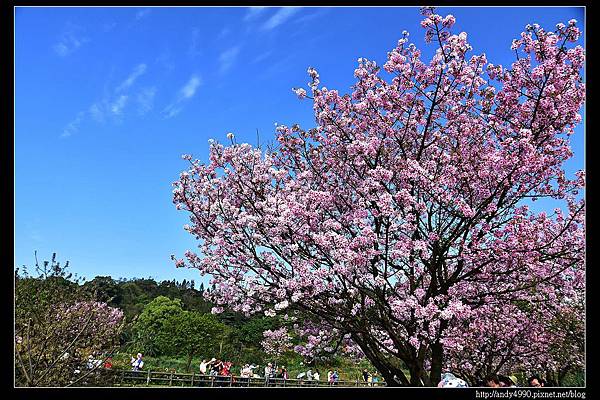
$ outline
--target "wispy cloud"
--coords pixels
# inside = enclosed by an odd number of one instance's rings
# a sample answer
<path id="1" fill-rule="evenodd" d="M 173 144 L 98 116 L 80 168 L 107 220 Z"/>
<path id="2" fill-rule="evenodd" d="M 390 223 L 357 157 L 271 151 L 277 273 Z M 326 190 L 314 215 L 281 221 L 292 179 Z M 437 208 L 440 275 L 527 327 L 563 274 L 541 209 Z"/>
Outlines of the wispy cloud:
<path id="1" fill-rule="evenodd" d="M 156 87 L 148 87 L 150 88 L 145 88 L 140 91 L 137 95 L 136 99 L 138 106 L 138 115 L 144 115 L 153 109 L 154 103 L 154 99 L 157 91 Z"/>
<path id="2" fill-rule="evenodd" d="M 170 118 L 180 113 L 183 109 L 184 103 L 193 97 L 196 93 L 198 88 L 202 83 L 201 77 L 197 74 L 193 74 L 187 82 L 180 89 L 177 95 L 176 100 L 163 109 L 164 118 Z"/>
<path id="3" fill-rule="evenodd" d="M 75 118 L 66 125 L 60 137 L 65 138 L 77 133 L 82 122 L 86 118 L 102 124 L 106 122 L 121 123 L 125 115 L 126 107 L 133 102 L 137 107 L 137 112 L 139 116 L 143 116 L 153 108 L 157 90 L 154 86 L 140 89 L 135 95 L 131 93 L 131 87 L 138 78 L 146 72 L 147 68 L 146 64 L 142 63 L 135 66 L 127 78 L 120 85 L 115 88 L 110 83 L 110 78 L 105 83 L 103 96 L 92 104 L 86 110 L 79 112 Z M 196 88 L 187 88 L 187 95 L 190 90 L 195 91 Z"/>
<path id="4" fill-rule="evenodd" d="M 135 20 L 138 21 L 146 17 L 150 14 L 151 10 L 152 9 L 143 9 L 138 11 L 137 11 L 135 15 Z"/>
<path id="5" fill-rule="evenodd" d="M 240 50 L 240 46 L 235 46 L 225 51 L 220 54 L 219 59 L 220 66 L 218 71 L 222 74 L 226 73 L 233 65 L 236 60 Z"/>
<path id="6" fill-rule="evenodd" d="M 267 7 L 260 7 L 256 6 L 258 7 L 250 7 L 246 13 L 244 17 L 244 21 L 250 21 L 255 19 L 259 17 L 263 12 L 267 10 Z"/>
<path id="7" fill-rule="evenodd" d="M 89 112 L 92 118 L 97 122 L 103 123 L 105 120 L 105 115 L 104 108 L 101 103 L 95 103 L 89 108 Z"/>
<path id="8" fill-rule="evenodd" d="M 299 7 L 288 7 L 284 8 L 281 8 L 274 14 L 260 27 L 264 30 L 271 30 L 284 23 L 295 14 L 302 9 Z"/>
<path id="9" fill-rule="evenodd" d="M 67 125 L 63 130 L 63 132 L 60 136 L 61 138 L 65 138 L 69 137 L 78 132 L 82 121 L 85 114 L 84 112 L 79 112 L 74 120 L 70 121 Z"/>
<path id="10" fill-rule="evenodd" d="M 192 29 L 192 35 L 190 47 L 188 49 L 188 55 L 192 57 L 198 56 L 201 52 L 201 51 L 199 47 L 200 41 L 200 29 L 196 27 Z"/>
<path id="11" fill-rule="evenodd" d="M 175 65 L 173 61 L 172 60 L 170 49 L 167 47 L 166 49 L 162 51 L 160 55 L 156 58 L 156 62 L 159 64 L 168 71 L 172 71 L 175 67 Z"/>
<path id="12" fill-rule="evenodd" d="M 128 88 L 134 83 L 137 78 L 145 73 L 147 68 L 146 64 L 143 63 L 136 66 L 125 81 L 124 81 L 116 88 L 116 92 L 120 92 Z"/>
<path id="13" fill-rule="evenodd" d="M 80 48 L 83 44 L 88 43 L 90 39 L 84 36 L 82 32 L 82 28 L 76 25 L 72 24 L 68 24 L 60 36 L 58 41 L 52 47 L 56 54 L 62 57 L 65 57 L 71 54 Z"/>
<path id="14" fill-rule="evenodd" d="M 257 63 L 269 57 L 272 53 L 272 51 L 270 50 L 260 54 L 256 57 L 253 59 L 252 64 Z"/>
<path id="15" fill-rule="evenodd" d="M 294 23 L 303 23 L 310 22 L 311 20 L 319 18 L 324 16 L 330 12 L 332 8 L 319 8 L 318 10 L 307 14 L 300 17 L 294 20 Z"/>
<path id="16" fill-rule="evenodd" d="M 195 93 L 201 82 L 200 78 L 196 75 L 193 75 L 187 83 L 182 87 L 181 92 L 183 98 L 188 99 L 194 96 Z"/>
<path id="17" fill-rule="evenodd" d="M 228 27 L 224 27 L 219 33 L 217 37 L 217 39 L 222 39 L 229 35 L 231 33 L 231 29 Z"/>
<path id="18" fill-rule="evenodd" d="M 127 95 L 121 95 L 111 104 L 110 109 L 110 110 L 113 114 L 118 116 L 122 114 L 123 110 L 127 103 L 128 97 Z"/>

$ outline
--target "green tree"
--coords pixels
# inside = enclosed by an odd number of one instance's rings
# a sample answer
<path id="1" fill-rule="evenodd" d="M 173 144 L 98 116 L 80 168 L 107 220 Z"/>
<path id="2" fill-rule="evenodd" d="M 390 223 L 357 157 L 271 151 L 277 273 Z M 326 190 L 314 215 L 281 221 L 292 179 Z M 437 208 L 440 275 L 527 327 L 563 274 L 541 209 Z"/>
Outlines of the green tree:
<path id="1" fill-rule="evenodd" d="M 86 292 L 90 293 L 96 301 L 105 302 L 112 306 L 120 306 L 123 299 L 121 287 L 118 284 L 111 276 L 97 276 L 92 280 L 84 283 L 83 288 Z"/>
<path id="2" fill-rule="evenodd" d="M 209 356 L 216 352 L 228 333 L 227 327 L 211 314 L 203 314 L 193 311 L 184 311 L 169 316 L 164 322 L 156 338 L 157 347 L 165 354 L 178 356 L 187 356 L 186 370 L 189 371 L 192 360 L 194 356 L 201 355 Z"/>
<path id="3" fill-rule="evenodd" d="M 165 322 L 171 317 L 179 314 L 183 312 L 182 304 L 180 299 L 173 299 L 163 296 L 158 296 L 145 306 L 143 310 L 135 322 L 133 328 L 133 341 L 138 350 L 145 354 L 152 355 L 157 355 L 163 353 L 157 345 L 157 335 L 161 330 Z"/>

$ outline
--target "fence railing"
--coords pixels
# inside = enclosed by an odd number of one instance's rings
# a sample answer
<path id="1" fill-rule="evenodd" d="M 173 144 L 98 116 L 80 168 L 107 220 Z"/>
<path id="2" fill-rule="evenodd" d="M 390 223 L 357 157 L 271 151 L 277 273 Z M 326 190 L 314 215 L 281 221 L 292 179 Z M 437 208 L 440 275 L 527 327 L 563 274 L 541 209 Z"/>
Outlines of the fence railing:
<path id="1" fill-rule="evenodd" d="M 97 369 L 88 378 L 79 382 L 79 386 L 161 386 L 184 387 L 380 387 L 385 386 L 385 382 L 378 382 L 368 383 L 361 379 L 353 380 L 342 380 L 331 383 L 324 380 L 289 379 L 277 378 L 264 378 L 232 376 L 216 376 L 191 373 L 183 373 L 156 371 L 136 371 L 121 369 Z"/>

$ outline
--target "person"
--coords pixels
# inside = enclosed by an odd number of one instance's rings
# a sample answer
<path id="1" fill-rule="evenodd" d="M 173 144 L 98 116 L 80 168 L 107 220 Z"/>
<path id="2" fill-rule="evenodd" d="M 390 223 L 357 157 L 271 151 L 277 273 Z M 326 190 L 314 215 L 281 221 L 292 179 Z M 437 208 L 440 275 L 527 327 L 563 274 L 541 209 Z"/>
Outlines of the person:
<path id="1" fill-rule="evenodd" d="M 230 374 L 230 370 L 233 364 L 231 363 L 233 362 L 223 362 L 221 367 L 220 374 L 220 375 L 225 376 L 229 376 Z"/>
<path id="2" fill-rule="evenodd" d="M 272 363 L 268 363 L 266 367 L 265 365 L 264 372 L 264 377 L 267 385 L 269 385 L 269 380 L 273 377 L 274 373 L 274 371 Z"/>
<path id="3" fill-rule="evenodd" d="M 249 367 L 250 372 L 250 376 L 256 378 L 260 378 L 260 377 L 256 372 L 255 374 L 254 369 L 256 369 L 260 366 L 252 364 Z"/>
<path id="4" fill-rule="evenodd" d="M 216 360 L 212 365 L 210 371 L 210 375 L 213 376 L 218 376 L 221 370 L 221 368 L 223 364 L 221 360 Z"/>
<path id="5" fill-rule="evenodd" d="M 205 359 L 204 358 L 200 364 L 200 372 L 202 375 L 206 375 L 208 371 L 208 367 L 213 364 L 216 360 L 217 359 L 213 358 L 209 361 Z"/>
<path id="6" fill-rule="evenodd" d="M 328 370 L 327 375 L 327 381 L 331 386 L 332 382 L 332 378 L 333 372 L 330 368 L 330 370 Z"/>
<path id="7" fill-rule="evenodd" d="M 453 374 L 449 372 L 447 372 L 442 375 L 442 380 L 438 383 L 438 387 L 450 388 L 455 387 L 459 388 L 464 387 L 468 387 L 467 383 L 463 380 L 459 378 L 458 378 Z"/>
<path id="8" fill-rule="evenodd" d="M 370 381 L 369 376 L 370 378 L 370 372 L 369 374 L 368 369 L 365 368 L 362 373 L 362 376 L 365 383 L 371 382 Z"/>
<path id="9" fill-rule="evenodd" d="M 339 374 L 337 370 L 334 370 L 332 377 L 333 385 L 337 385 L 339 380 Z"/>
<path id="10" fill-rule="evenodd" d="M 96 364 L 96 361 L 91 354 L 90 356 L 89 354 L 87 362 L 87 367 L 88 369 L 92 369 L 94 368 Z"/>
<path id="11" fill-rule="evenodd" d="M 377 386 L 377 385 L 379 381 L 379 377 L 374 374 L 373 374 L 372 378 L 372 382 L 373 386 Z"/>
<path id="12" fill-rule="evenodd" d="M 500 383 L 500 387 L 516 387 L 516 377 L 513 376 L 511 377 L 503 375 L 499 375 L 498 378 Z M 513 380 L 512 378 L 514 378 L 514 382 Z"/>
<path id="13" fill-rule="evenodd" d="M 264 369 L 265 379 L 266 379 L 270 378 L 273 372 L 273 370 L 272 363 L 268 363 L 267 366 L 266 365 Z"/>
<path id="14" fill-rule="evenodd" d="M 249 364 L 245 364 L 240 370 L 240 377 L 244 378 L 248 378 L 251 377 L 252 373 L 249 367 L 250 367 Z"/>
<path id="15" fill-rule="evenodd" d="M 488 387 L 500 387 L 500 382 L 497 375 L 495 375 L 491 374 L 493 375 L 488 375 L 484 380 L 485 386 Z"/>
<path id="16" fill-rule="evenodd" d="M 137 353 L 137 358 L 131 357 L 131 364 L 133 368 L 131 369 L 134 371 L 138 371 L 142 369 L 144 364 L 143 360 L 142 359 L 142 353 Z"/>
<path id="17" fill-rule="evenodd" d="M 313 374 L 312 369 L 308 369 L 308 371 L 306 373 L 306 380 L 311 381 L 313 378 Z"/>
<path id="18" fill-rule="evenodd" d="M 313 375 L 313 379 L 316 381 L 320 381 L 320 375 L 318 370 L 315 370 L 315 373 Z"/>
<path id="19" fill-rule="evenodd" d="M 281 375 L 282 379 L 286 380 L 289 379 L 289 375 L 287 370 L 285 366 L 282 366 L 281 373 Z"/>
<path id="20" fill-rule="evenodd" d="M 544 381 L 538 376 L 536 375 L 529 377 L 528 382 L 530 387 L 543 387 L 544 385 Z"/>

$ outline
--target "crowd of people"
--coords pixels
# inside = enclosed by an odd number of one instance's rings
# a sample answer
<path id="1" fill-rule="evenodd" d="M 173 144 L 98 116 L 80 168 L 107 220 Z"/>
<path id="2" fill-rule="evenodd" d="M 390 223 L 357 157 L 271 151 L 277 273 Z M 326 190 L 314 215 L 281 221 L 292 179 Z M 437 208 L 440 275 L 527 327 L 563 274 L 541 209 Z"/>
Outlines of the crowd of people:
<path id="1" fill-rule="evenodd" d="M 290 380 L 288 369 L 284 366 L 275 366 L 270 361 L 264 368 L 262 376 L 259 372 L 259 365 L 245 364 L 239 370 L 239 378 L 244 379 L 255 378 L 268 380 Z M 220 377 L 230 377 L 234 375 L 232 370 L 233 362 L 220 360 L 213 358 L 209 359 L 202 359 L 199 368 L 201 375 Z M 483 387 L 503 388 L 518 387 L 518 378 L 513 375 L 489 375 L 476 386 Z M 437 387 L 469 387 L 467 383 L 450 372 L 445 372 Z M 307 371 L 297 374 L 296 379 L 300 381 L 315 382 L 321 382 L 321 375 L 318 369 L 313 370 L 309 368 Z M 377 386 L 380 381 L 375 372 L 370 372 L 365 368 L 362 372 L 362 381 L 370 386 Z M 340 375 L 336 369 L 329 369 L 326 376 L 326 381 L 331 385 L 337 385 L 340 380 Z M 131 357 L 132 371 L 140 371 L 144 366 L 143 355 L 139 352 L 136 357 Z M 544 387 L 546 384 L 545 380 L 536 375 L 528 378 L 527 383 L 528 387 Z M 88 364 L 88 368 L 93 368 L 94 361 L 91 355 Z M 108 368 L 112 367 L 112 363 L 110 362 Z"/>

